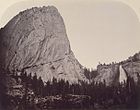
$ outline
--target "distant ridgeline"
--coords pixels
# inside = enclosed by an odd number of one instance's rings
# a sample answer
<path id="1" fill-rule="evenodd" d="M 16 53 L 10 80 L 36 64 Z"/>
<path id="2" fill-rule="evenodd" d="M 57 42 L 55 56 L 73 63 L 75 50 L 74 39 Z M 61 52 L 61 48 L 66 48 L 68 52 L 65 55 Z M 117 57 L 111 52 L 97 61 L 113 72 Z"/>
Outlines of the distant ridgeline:
<path id="1" fill-rule="evenodd" d="M 129 57 L 128 59 L 118 63 L 107 64 L 103 63 L 105 64 L 100 64 L 97 66 L 97 70 L 93 70 L 91 71 L 85 68 L 85 74 L 87 78 L 91 81 L 100 82 L 104 82 L 105 79 L 107 85 L 114 85 L 118 83 L 118 82 L 122 82 L 126 81 L 128 76 L 134 79 L 135 83 L 136 82 L 138 81 L 138 77 L 136 76 L 140 75 L 140 52 L 138 53 L 137 53 L 133 56 Z"/>

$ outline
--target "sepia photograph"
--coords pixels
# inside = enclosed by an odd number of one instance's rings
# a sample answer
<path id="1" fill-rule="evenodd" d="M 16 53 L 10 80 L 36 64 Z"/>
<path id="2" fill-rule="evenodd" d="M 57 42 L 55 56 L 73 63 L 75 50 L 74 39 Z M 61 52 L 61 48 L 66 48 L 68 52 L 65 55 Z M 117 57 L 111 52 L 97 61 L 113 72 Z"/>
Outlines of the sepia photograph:
<path id="1" fill-rule="evenodd" d="M 140 0 L 0 0 L 0 80 L 0 110 L 140 110 Z"/>

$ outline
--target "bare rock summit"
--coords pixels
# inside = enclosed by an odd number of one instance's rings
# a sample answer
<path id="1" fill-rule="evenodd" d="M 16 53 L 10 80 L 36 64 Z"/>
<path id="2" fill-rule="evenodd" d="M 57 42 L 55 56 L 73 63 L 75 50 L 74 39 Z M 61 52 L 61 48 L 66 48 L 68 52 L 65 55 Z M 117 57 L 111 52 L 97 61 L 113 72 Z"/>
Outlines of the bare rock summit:
<path id="1" fill-rule="evenodd" d="M 71 83 L 78 82 L 78 80 L 87 80 L 84 75 L 83 72 L 84 72 L 82 67 L 76 58 L 71 50 L 69 41 L 66 32 L 65 26 L 62 18 L 60 14 L 57 9 L 53 6 L 49 6 L 47 7 L 38 7 L 40 8 L 35 7 L 31 9 L 28 9 L 22 12 L 21 12 L 11 20 L 8 23 L 5 27 L 0 30 L 0 39 L 1 37 L 0 46 L 0 64 L 2 68 L 7 69 L 12 72 L 12 71 L 20 73 L 21 71 L 25 71 L 28 73 L 37 73 L 38 78 L 40 75 L 44 81 L 51 80 L 52 80 L 53 77 L 59 79 L 63 79 L 67 80 Z"/>

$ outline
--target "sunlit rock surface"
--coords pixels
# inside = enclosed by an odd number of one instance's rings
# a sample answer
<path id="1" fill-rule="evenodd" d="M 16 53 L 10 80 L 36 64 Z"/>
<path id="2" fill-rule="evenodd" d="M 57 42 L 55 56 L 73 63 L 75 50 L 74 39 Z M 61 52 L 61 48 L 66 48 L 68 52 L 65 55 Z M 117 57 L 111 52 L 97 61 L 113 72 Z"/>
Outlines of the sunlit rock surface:
<path id="1" fill-rule="evenodd" d="M 57 9 L 53 6 L 47 6 L 49 7 L 45 7 L 35 8 L 29 9 L 20 13 L 11 20 L 0 32 L 1 41 L 0 42 L 0 63 L 2 68 L 8 69 L 12 72 L 13 71 L 20 72 L 24 70 L 28 73 L 37 73 L 37 76 L 41 76 L 44 81 L 50 80 L 54 77 L 58 79 L 63 79 L 67 80 L 72 83 L 77 82 L 79 81 L 77 80 L 87 80 L 84 75 L 82 67 L 74 56 L 73 52 L 71 50 L 69 40 L 68 40 L 63 20 Z"/>
<path id="2" fill-rule="evenodd" d="M 118 70 L 119 66 L 118 64 L 112 64 L 108 65 L 98 65 L 97 68 L 98 75 L 95 77 L 95 82 L 99 82 L 97 83 L 102 82 L 104 83 L 105 81 L 106 85 L 112 85 L 113 83 L 113 85 L 118 82 L 119 74 L 119 68 Z"/>
<path id="3" fill-rule="evenodd" d="M 123 66 L 128 76 L 132 77 L 136 83 L 138 80 L 138 75 L 140 75 L 140 51 L 138 54 L 137 52 L 134 56 L 130 57 L 128 57 L 130 58 L 122 62 L 123 64 Z"/>
<path id="4" fill-rule="evenodd" d="M 95 78 L 95 80 L 94 78 L 95 82 L 104 82 L 105 80 L 106 84 L 107 85 L 113 85 L 119 83 L 117 82 L 121 82 L 126 81 L 128 76 L 134 79 L 135 82 L 139 81 L 138 80 L 138 75 L 140 75 L 140 52 L 138 53 L 137 53 L 133 56 L 129 57 L 128 59 L 118 63 L 106 64 L 101 64 L 97 66 L 97 70 L 98 74 Z"/>

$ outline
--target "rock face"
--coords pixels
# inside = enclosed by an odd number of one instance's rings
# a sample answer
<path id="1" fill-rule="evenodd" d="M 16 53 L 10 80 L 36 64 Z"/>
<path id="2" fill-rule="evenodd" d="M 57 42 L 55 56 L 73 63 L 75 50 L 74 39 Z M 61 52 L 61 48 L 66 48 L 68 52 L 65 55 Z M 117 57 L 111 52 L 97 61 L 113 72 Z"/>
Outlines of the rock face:
<path id="1" fill-rule="evenodd" d="M 104 82 L 105 80 L 106 84 L 107 85 L 112 85 L 113 83 L 113 85 L 118 82 L 119 74 L 119 65 L 117 64 L 112 64 L 110 65 L 98 65 L 97 68 L 98 75 L 96 76 L 94 80 L 96 81 L 94 82 Z"/>
<path id="2" fill-rule="evenodd" d="M 78 80 L 86 80 L 85 76 L 84 76 L 82 67 L 79 63 L 74 56 L 73 52 L 71 50 L 69 40 L 68 40 L 63 20 L 61 16 L 56 8 L 52 6 L 36 8 L 29 9 L 20 13 L 11 20 L 0 32 L 1 41 L 0 42 L 0 63 L 3 68 L 12 71 L 20 72 L 24 70 L 28 73 L 37 73 L 38 76 L 41 76 L 44 81 L 50 80 L 54 77 L 58 79 L 63 79 L 67 80 L 72 83 L 74 82 L 78 82 Z"/>
<path id="3" fill-rule="evenodd" d="M 128 58 L 127 60 L 122 62 L 123 66 L 123 67 L 125 70 L 128 76 L 132 77 L 136 83 L 138 80 L 137 74 L 138 75 L 140 75 L 140 52 L 138 53 L 137 53 L 133 56 Z"/>
<path id="4" fill-rule="evenodd" d="M 102 64 L 97 66 L 97 70 L 98 74 L 94 80 L 96 81 L 94 82 L 104 82 L 105 79 L 107 85 L 117 84 L 118 81 L 119 83 L 120 73 L 121 73 L 120 66 L 122 67 L 122 70 L 123 68 L 126 74 L 126 76 L 132 77 L 136 83 L 138 80 L 137 74 L 138 75 L 140 75 L 140 53 L 136 53 L 134 56 L 130 57 L 126 60 L 119 63 L 114 63 L 106 65 L 107 64 Z M 128 78 L 123 78 L 126 79 Z"/>

